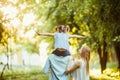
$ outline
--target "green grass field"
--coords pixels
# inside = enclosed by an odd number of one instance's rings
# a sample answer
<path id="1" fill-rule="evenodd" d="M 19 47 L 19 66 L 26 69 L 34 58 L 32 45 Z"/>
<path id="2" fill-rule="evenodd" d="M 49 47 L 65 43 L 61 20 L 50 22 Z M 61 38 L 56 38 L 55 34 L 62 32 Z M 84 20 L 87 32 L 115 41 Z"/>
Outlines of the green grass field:
<path id="1" fill-rule="evenodd" d="M 12 65 L 13 69 L 9 70 L 6 69 L 2 78 L 0 78 L 0 80 L 48 80 L 49 76 L 49 74 L 45 75 L 46 74 L 43 74 L 42 70 L 43 69 L 37 66 L 13 66 Z M 120 80 L 120 70 L 117 69 L 117 63 L 113 62 L 108 62 L 107 65 L 107 69 L 103 72 L 105 73 L 101 74 L 99 61 L 97 55 L 95 58 L 94 55 L 90 63 L 90 80 Z M 0 70 L 2 70 L 3 66 L 0 66 Z M 0 73 L 1 75 L 1 71 Z"/>
<path id="2" fill-rule="evenodd" d="M 21 68 L 23 69 L 19 70 L 21 69 L 17 70 L 5 70 L 4 74 L 2 78 L 0 78 L 0 80 L 48 80 L 49 76 L 48 74 L 46 75 L 42 73 L 42 69 L 38 67 L 30 67 L 26 69 Z M 109 69 L 111 68 L 107 69 L 104 71 L 104 74 L 100 74 L 100 69 L 92 69 L 90 72 L 90 80 L 120 80 L 120 73 L 117 69 L 113 68 Z"/>
<path id="3" fill-rule="evenodd" d="M 29 69 L 15 70 L 6 70 L 4 73 L 3 77 L 1 78 L 0 79 L 1 80 L 48 80 L 48 75 L 43 74 L 41 69 L 39 68 L 31 68 Z"/>

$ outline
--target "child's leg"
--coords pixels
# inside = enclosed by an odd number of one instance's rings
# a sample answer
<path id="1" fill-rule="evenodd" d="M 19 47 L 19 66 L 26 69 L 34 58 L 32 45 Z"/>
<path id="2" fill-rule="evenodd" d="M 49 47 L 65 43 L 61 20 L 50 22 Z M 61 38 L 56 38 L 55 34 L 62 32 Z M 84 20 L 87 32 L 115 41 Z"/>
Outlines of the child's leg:
<path id="1" fill-rule="evenodd" d="M 66 50 L 66 56 L 70 55 L 70 51 L 68 50 Z"/>
<path id="2" fill-rule="evenodd" d="M 64 50 L 57 49 L 52 52 L 52 53 L 58 56 L 63 56 L 64 57 L 70 55 L 70 52 L 68 50 L 64 49 Z"/>
<path id="3" fill-rule="evenodd" d="M 59 56 L 63 56 L 62 52 L 57 49 L 56 49 L 51 53 L 56 55 Z"/>

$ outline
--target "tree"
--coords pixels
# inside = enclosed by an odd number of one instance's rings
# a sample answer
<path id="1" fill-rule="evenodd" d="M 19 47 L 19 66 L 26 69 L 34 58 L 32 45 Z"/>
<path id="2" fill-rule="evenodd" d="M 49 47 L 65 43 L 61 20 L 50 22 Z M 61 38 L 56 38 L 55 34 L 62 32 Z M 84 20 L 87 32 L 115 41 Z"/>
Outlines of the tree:
<path id="1" fill-rule="evenodd" d="M 92 48 L 98 52 L 100 58 L 101 70 L 102 74 L 104 69 L 105 71 L 108 58 L 109 51 L 112 46 L 113 46 L 113 40 L 112 42 L 113 38 L 115 42 L 114 46 L 116 43 L 119 44 L 119 41 L 115 40 L 114 38 L 120 39 L 119 38 L 119 29 L 120 31 L 119 24 L 119 17 L 116 15 L 119 15 L 119 6 L 120 1 L 118 0 L 111 1 L 109 0 L 103 1 L 105 0 L 99 0 L 101 1 L 95 0 L 80 0 L 82 1 L 76 0 L 70 0 L 58 1 L 56 0 L 52 2 L 56 5 L 51 5 L 49 9 L 48 19 L 49 18 L 52 22 L 50 23 L 56 24 L 54 23 L 61 24 L 69 24 L 71 29 L 72 32 L 73 30 L 73 33 L 82 34 L 83 34 L 83 36 L 85 31 L 90 35 L 84 35 L 88 36 L 88 39 L 86 39 L 86 43 L 90 45 L 91 45 Z M 118 60 L 119 62 L 119 46 L 120 45 L 116 45 L 115 49 L 117 53 Z M 119 66 L 119 63 L 118 64 Z"/>
<path id="2" fill-rule="evenodd" d="M 120 9 L 119 11 L 120 5 L 120 1 L 118 0 L 58 0 L 32 0 L 33 1 L 28 0 L 24 1 L 25 0 L 19 0 L 15 3 L 13 2 L 7 1 L 7 5 L 3 4 L 2 5 L 6 7 L 9 5 L 12 5 L 13 9 L 14 9 L 19 12 L 11 19 L 7 18 L 7 15 L 3 15 L 1 16 L 6 16 L 7 22 L 10 23 L 11 23 L 12 20 L 17 19 L 14 21 L 18 21 L 19 25 L 16 25 L 16 28 L 14 25 L 10 25 L 15 28 L 11 28 L 13 33 L 12 34 L 16 33 L 14 38 L 13 36 L 12 38 L 14 43 L 16 44 L 20 44 L 26 47 L 26 50 L 31 53 L 33 52 L 37 52 L 38 54 L 38 44 L 43 38 L 36 40 L 36 36 L 33 36 L 29 38 L 24 36 L 28 33 L 35 27 L 42 32 L 52 32 L 56 29 L 53 28 L 57 25 L 61 24 L 70 25 L 71 31 L 70 29 L 71 34 L 77 34 L 82 35 L 88 37 L 84 40 L 80 40 L 82 41 L 76 39 L 72 40 L 70 40 L 71 45 L 73 46 L 77 44 L 79 44 L 79 47 L 83 44 L 85 43 L 91 47 L 91 49 L 98 53 L 100 59 L 101 71 L 102 73 L 106 68 L 109 52 L 113 46 L 114 46 L 118 59 L 118 67 L 120 67 L 120 53 L 119 48 L 120 48 L 118 44 L 120 44 L 120 27 L 119 23 L 120 21 L 120 17 L 118 16 L 120 13 Z M 51 43 L 53 41 L 47 38 L 48 39 L 45 40 Z M 37 43 L 32 43 L 34 42 L 30 39 L 35 40 L 33 41 Z M 1 3 L 5 3 L 4 1 Z M 8 33 L 12 33 L 10 32 L 8 31 Z M 1 36 L 0 39 L 2 39 Z M 24 41 L 28 40 L 27 41 L 27 42 Z M 1 28 L 1 30 L 0 33 L 2 30 Z M 35 48 L 32 47 L 37 47 Z"/>

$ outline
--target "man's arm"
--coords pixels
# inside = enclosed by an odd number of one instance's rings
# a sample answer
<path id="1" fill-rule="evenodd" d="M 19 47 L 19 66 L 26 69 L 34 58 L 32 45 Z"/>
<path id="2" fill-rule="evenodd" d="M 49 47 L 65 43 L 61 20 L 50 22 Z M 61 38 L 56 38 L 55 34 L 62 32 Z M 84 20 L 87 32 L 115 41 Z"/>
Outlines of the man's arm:
<path id="1" fill-rule="evenodd" d="M 74 35 L 70 35 L 70 38 L 79 38 L 84 39 L 85 37 L 84 36 Z"/>

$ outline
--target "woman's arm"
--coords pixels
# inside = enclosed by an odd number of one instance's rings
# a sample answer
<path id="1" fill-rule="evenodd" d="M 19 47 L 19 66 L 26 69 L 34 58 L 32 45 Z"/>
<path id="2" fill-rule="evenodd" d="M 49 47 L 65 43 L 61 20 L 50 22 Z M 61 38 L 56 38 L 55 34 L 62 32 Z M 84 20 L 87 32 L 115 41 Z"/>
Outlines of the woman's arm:
<path id="1" fill-rule="evenodd" d="M 77 61 L 76 61 L 73 66 L 65 71 L 66 74 L 70 73 L 74 71 L 78 68 L 79 68 L 81 64 Z"/>
<path id="2" fill-rule="evenodd" d="M 85 37 L 84 36 L 74 35 L 70 35 L 70 38 L 79 38 L 84 39 Z"/>

